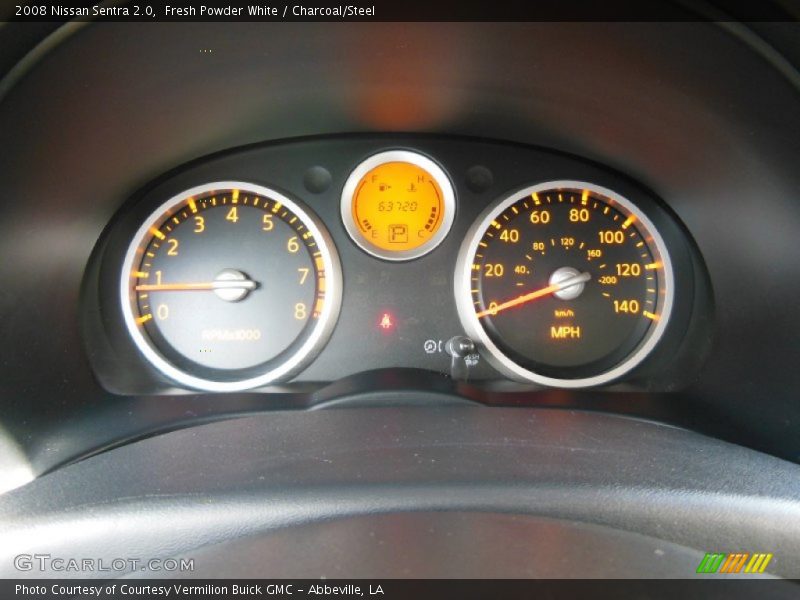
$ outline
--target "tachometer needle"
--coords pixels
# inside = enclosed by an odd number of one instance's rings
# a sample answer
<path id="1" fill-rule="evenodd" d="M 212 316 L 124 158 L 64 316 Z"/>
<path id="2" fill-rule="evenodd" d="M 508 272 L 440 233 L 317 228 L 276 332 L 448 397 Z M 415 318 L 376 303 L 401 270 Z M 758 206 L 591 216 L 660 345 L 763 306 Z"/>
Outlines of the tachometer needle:
<path id="1" fill-rule="evenodd" d="M 243 299 L 252 291 L 258 287 L 258 283 L 249 279 L 243 272 L 233 269 L 225 269 L 219 273 L 215 279 L 210 282 L 188 283 L 164 283 L 136 285 L 134 289 L 138 292 L 153 291 L 213 291 L 220 299 L 230 302 L 237 302 Z"/>
<path id="2" fill-rule="evenodd" d="M 209 291 L 221 289 L 240 289 L 249 291 L 254 290 L 257 286 L 256 282 L 249 280 L 235 281 L 237 280 L 230 280 L 226 281 L 218 281 L 198 283 L 177 283 L 155 284 L 143 284 L 135 286 L 135 291 Z"/>
<path id="3" fill-rule="evenodd" d="M 476 317 L 480 318 L 490 315 L 495 315 L 501 311 L 530 302 L 531 301 L 586 282 L 590 280 L 591 276 L 587 271 L 548 286 L 521 296 L 498 305 L 496 307 L 479 312 Z"/>

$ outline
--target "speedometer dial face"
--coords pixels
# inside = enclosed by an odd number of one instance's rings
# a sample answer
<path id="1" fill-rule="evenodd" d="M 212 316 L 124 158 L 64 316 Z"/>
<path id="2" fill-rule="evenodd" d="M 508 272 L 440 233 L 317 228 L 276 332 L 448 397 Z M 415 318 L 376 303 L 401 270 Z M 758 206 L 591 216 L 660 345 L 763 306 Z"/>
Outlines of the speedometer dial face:
<path id="1" fill-rule="evenodd" d="M 166 202 L 145 221 L 129 247 L 122 273 L 121 299 L 126 325 L 138 348 L 156 368 L 175 382 L 194 388 L 215 391 L 246 389 L 287 379 L 303 367 L 326 342 L 337 317 L 341 298 L 340 267 L 329 236 L 313 215 L 298 203 L 274 190 L 243 182 L 220 182 L 189 189 Z"/>
<path id="2" fill-rule="evenodd" d="M 559 387 L 582 387 L 602 384 L 626 374 L 646 357 L 663 333 L 671 311 L 673 292 L 673 273 L 665 244 L 648 217 L 629 201 L 611 190 L 583 182 L 561 181 L 533 186 L 515 193 L 484 213 L 469 233 L 460 254 L 455 286 L 462 324 L 500 370 L 518 379 Z"/>

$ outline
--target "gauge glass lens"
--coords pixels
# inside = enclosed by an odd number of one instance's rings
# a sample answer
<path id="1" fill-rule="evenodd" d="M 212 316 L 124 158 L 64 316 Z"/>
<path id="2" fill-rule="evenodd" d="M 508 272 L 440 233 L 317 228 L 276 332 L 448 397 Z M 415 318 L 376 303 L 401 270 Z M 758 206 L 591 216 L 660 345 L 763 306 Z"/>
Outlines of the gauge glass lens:
<path id="1" fill-rule="evenodd" d="M 638 364 L 654 346 L 663 331 L 671 309 L 673 276 L 666 247 L 649 219 L 629 201 L 610 190 L 578 182 L 557 182 L 525 189 L 490 209 L 477 223 L 462 249 L 457 286 L 461 319 L 470 334 L 474 335 L 500 369 L 521 379 L 566 387 L 595 386 L 618 377 Z"/>
<path id="2" fill-rule="evenodd" d="M 454 210 L 454 197 L 450 182 L 440 167 L 424 156 L 406 151 L 392 151 L 375 155 L 360 165 L 351 175 L 345 187 L 342 199 L 342 216 L 348 231 L 356 243 L 370 254 L 390 260 L 405 260 L 418 257 L 432 250 L 446 235 L 452 223 Z"/>
<path id="3" fill-rule="evenodd" d="M 266 188 L 244 183 L 206 185 L 180 194 L 155 211 L 141 228 L 129 250 L 122 286 L 123 307 L 129 329 L 142 352 L 157 368 L 176 381 L 201 389 L 243 389 L 280 380 L 295 372 L 323 344 L 338 310 L 339 268 L 328 236 L 308 211 L 289 198 Z"/>

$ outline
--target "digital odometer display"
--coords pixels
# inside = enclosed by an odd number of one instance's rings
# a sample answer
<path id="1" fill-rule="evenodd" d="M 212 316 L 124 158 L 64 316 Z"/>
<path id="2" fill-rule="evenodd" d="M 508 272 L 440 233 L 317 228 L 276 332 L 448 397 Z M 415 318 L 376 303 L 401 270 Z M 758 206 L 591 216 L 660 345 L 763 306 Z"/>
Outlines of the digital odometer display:
<path id="1" fill-rule="evenodd" d="M 650 220 L 630 202 L 611 191 L 581 182 L 556 182 L 525 189 L 507 198 L 481 216 L 462 249 L 456 288 L 462 321 L 501 369 L 516 377 L 546 384 L 572 387 L 596 385 L 614 379 L 638 365 L 658 340 L 670 314 L 673 276 L 665 246 Z"/>
<path id="2" fill-rule="evenodd" d="M 235 182 L 205 185 L 179 194 L 154 212 L 142 226 L 130 246 L 122 276 L 121 300 L 128 328 L 139 349 L 152 364 L 171 379 L 186 386 L 215 391 L 245 389 L 286 379 L 304 365 L 326 340 L 338 313 L 341 292 L 339 264 L 326 231 L 303 206 L 278 192 L 251 184 Z"/>

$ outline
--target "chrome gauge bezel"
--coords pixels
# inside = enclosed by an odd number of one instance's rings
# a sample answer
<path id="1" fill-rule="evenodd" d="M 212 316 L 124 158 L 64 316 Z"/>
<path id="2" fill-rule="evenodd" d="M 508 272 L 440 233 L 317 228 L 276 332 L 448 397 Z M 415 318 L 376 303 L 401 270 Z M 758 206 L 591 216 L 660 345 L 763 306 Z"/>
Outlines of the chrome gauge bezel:
<path id="1" fill-rule="evenodd" d="M 285 381 L 302 370 L 321 350 L 328 340 L 335 326 L 341 305 L 342 291 L 342 279 L 341 264 L 332 239 L 316 215 L 293 199 L 271 188 L 243 181 L 217 181 L 192 187 L 173 196 L 153 210 L 139 228 L 129 245 L 123 261 L 120 281 L 119 298 L 126 328 L 139 352 L 157 371 L 175 383 L 188 388 L 212 392 L 230 392 L 247 390 Z M 151 227 L 156 226 L 170 210 L 181 205 L 188 198 L 213 191 L 237 189 L 280 201 L 286 207 L 303 221 L 314 237 L 325 264 L 325 299 L 321 313 L 308 336 L 296 350 L 278 365 L 256 376 L 234 381 L 220 381 L 197 376 L 176 367 L 161 354 L 146 334 L 135 322 L 134 304 L 135 298 L 132 287 L 132 274 L 138 251 Z"/>
<path id="2" fill-rule="evenodd" d="M 429 253 L 441 244 L 450 232 L 455 218 L 456 204 L 454 188 L 448 176 L 442 167 L 430 158 L 417 152 L 406 150 L 386 150 L 373 155 L 361 162 L 351 173 L 346 181 L 342 191 L 340 209 L 342 222 L 350 238 L 356 245 L 369 254 L 380 259 L 394 262 L 409 261 L 423 256 Z M 372 245 L 365 239 L 353 219 L 352 204 L 358 184 L 365 175 L 374 168 L 390 162 L 406 162 L 422 168 L 432 176 L 442 191 L 444 208 L 444 214 L 440 227 L 432 237 L 417 248 L 401 251 L 388 251 Z"/>
<path id="3" fill-rule="evenodd" d="M 468 231 L 458 254 L 454 284 L 455 298 L 460 321 L 467 335 L 473 339 L 481 352 L 493 366 L 506 376 L 518 381 L 560 388 L 582 388 L 599 386 L 616 380 L 628 373 L 642 362 L 656 346 L 666 331 L 673 308 L 675 279 L 670 255 L 664 240 L 649 217 L 635 204 L 615 191 L 589 182 L 570 180 L 558 180 L 543 182 L 516 190 L 488 208 L 480 215 Z M 513 361 L 493 342 L 481 324 L 473 305 L 472 292 L 472 263 L 480 241 L 494 219 L 522 197 L 558 188 L 567 189 L 586 189 L 603 197 L 626 213 L 634 215 L 639 222 L 641 233 L 658 254 L 658 259 L 663 263 L 663 271 L 660 275 L 658 301 L 656 308 L 659 318 L 632 352 L 621 362 L 607 371 L 588 377 L 576 379 L 565 379 L 548 377 L 525 368 Z"/>

